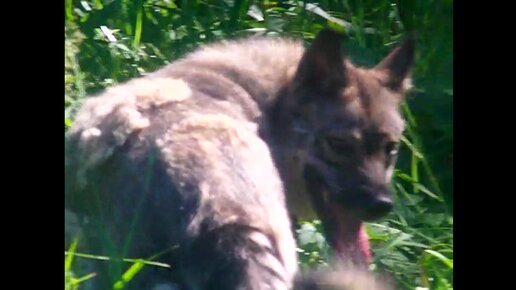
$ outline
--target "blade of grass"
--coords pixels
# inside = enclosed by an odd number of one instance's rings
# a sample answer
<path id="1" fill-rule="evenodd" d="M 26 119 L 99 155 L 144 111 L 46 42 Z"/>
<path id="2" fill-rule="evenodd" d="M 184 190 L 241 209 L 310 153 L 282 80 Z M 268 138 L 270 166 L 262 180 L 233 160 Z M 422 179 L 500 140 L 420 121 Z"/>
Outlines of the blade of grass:
<path id="1" fill-rule="evenodd" d="M 444 201 L 442 197 L 438 196 L 432 192 L 427 188 L 423 185 L 419 183 L 414 183 L 415 187 L 420 191 L 424 193 L 430 197 L 440 202 L 442 202 Z"/>
<path id="2" fill-rule="evenodd" d="M 135 32 L 133 44 L 133 48 L 135 49 L 139 47 L 141 39 L 142 31 L 142 27 L 143 17 L 142 19 L 143 11 L 143 2 L 139 2 L 139 4 L 137 9 L 135 27 Z"/>
<path id="3" fill-rule="evenodd" d="M 72 254 L 77 257 L 106 261 L 108 261 L 119 260 L 119 259 L 115 259 L 105 256 L 96 255 L 80 253 L 71 253 L 67 251 L 65 251 L 65 255 L 72 255 Z M 171 266 L 165 263 L 163 263 L 151 261 L 140 259 L 135 259 L 125 258 L 120 260 L 124 262 L 134 263 L 138 261 L 143 261 L 141 262 L 147 265 L 156 266 L 166 268 L 171 268 Z"/>
<path id="4" fill-rule="evenodd" d="M 413 117 L 411 111 L 406 102 L 403 102 L 402 107 L 405 115 L 408 121 L 407 132 L 413 142 L 413 148 L 416 148 L 418 152 L 422 152 L 422 147 L 420 142 L 419 137 L 415 131 L 416 127 L 415 119 Z M 438 194 L 442 199 L 443 195 L 438 182 L 429 164 L 427 159 L 424 154 L 420 154 L 421 157 L 420 160 L 422 162 L 423 168 L 428 176 L 434 190 L 437 191 Z"/>
<path id="5" fill-rule="evenodd" d="M 452 270 L 453 270 L 453 260 L 446 257 L 442 254 L 438 252 L 433 250 L 428 249 L 424 251 L 426 252 L 426 253 L 436 258 L 446 265 L 446 266 Z"/>
<path id="6" fill-rule="evenodd" d="M 65 271 L 68 271 L 71 267 L 72 262 L 74 257 L 78 242 L 78 240 L 79 239 L 75 238 L 71 245 L 69 249 L 68 254 L 65 260 Z"/>
<path id="7" fill-rule="evenodd" d="M 99 10 L 103 9 L 103 7 L 102 0 L 95 0 L 95 8 Z"/>
<path id="8" fill-rule="evenodd" d="M 77 285 L 85 281 L 95 277 L 98 274 L 94 273 L 90 273 L 80 278 L 73 279 L 71 282 L 72 285 Z"/>
<path id="9" fill-rule="evenodd" d="M 129 269 L 125 271 L 121 278 L 121 279 L 114 283 L 113 288 L 114 290 L 118 290 L 123 289 L 126 284 L 130 281 L 131 281 L 134 276 L 145 266 L 145 264 L 143 260 L 137 260 Z"/>
<path id="10" fill-rule="evenodd" d="M 65 4 L 66 6 L 65 11 L 66 9 L 66 16 L 67 20 L 72 21 L 74 20 L 74 17 L 72 12 L 73 10 L 73 0 L 66 0 Z"/>

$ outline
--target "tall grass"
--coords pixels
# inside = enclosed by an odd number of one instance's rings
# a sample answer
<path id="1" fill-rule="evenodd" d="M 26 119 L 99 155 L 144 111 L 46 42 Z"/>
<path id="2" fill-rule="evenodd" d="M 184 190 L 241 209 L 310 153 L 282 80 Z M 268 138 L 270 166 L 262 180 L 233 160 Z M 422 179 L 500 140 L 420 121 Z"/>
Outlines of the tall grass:
<path id="1" fill-rule="evenodd" d="M 403 139 L 403 146 L 392 186 L 395 192 L 395 211 L 381 222 L 367 224 L 375 257 L 372 269 L 390 272 L 402 288 L 453 289 L 453 234 L 452 167 L 453 130 L 452 115 L 453 93 L 453 45 L 452 24 L 453 4 L 452 0 L 406 1 L 368 0 L 285 1 L 201 0 L 184 1 L 158 0 L 75 1 L 65 0 L 65 129 L 71 125 L 76 110 L 85 96 L 96 92 L 109 85 L 149 72 L 181 56 L 186 52 L 207 42 L 251 34 L 272 34 L 298 36 L 310 41 L 321 28 L 330 26 L 347 34 L 347 51 L 358 65 L 374 65 L 407 33 L 415 31 L 418 36 L 418 42 L 414 75 L 415 90 L 409 94 L 402 110 L 409 124 Z M 300 243 L 299 255 L 303 268 L 323 265 L 331 253 L 322 235 L 319 221 L 304 223 L 299 231 Z M 74 276 L 74 267 L 76 259 L 91 259 L 95 257 L 76 252 L 74 243 L 66 253 L 65 270 L 65 289 L 77 289 L 82 281 L 96 278 L 88 273 L 80 279 Z M 156 267 L 136 259 L 130 268 L 125 261 L 113 279 L 113 289 L 121 289 L 143 267 Z"/>

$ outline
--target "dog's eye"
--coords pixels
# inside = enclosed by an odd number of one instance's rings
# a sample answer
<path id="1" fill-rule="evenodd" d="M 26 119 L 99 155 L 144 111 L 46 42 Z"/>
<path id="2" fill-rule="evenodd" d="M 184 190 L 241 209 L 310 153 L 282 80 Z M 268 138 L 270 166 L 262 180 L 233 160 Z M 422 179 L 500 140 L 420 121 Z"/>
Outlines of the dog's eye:
<path id="1" fill-rule="evenodd" d="M 347 140 L 341 138 L 333 137 L 326 137 L 325 140 L 328 146 L 333 152 L 338 153 L 345 153 L 353 151 L 354 148 L 352 143 L 351 143 Z"/>
<path id="2" fill-rule="evenodd" d="M 385 154 L 388 156 L 394 156 L 398 154 L 399 147 L 399 143 L 397 142 L 388 142 L 385 147 Z"/>

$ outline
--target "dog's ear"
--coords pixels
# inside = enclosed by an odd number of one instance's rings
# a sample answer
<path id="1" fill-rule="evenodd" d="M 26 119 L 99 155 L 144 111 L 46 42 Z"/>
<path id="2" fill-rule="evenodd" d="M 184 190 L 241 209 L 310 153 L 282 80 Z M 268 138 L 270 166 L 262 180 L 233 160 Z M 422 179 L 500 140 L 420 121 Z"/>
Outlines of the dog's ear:
<path id="1" fill-rule="evenodd" d="M 414 57 L 416 38 L 415 34 L 411 34 L 404 40 L 402 44 L 397 47 L 377 65 L 374 69 L 385 73 L 386 77 L 386 86 L 397 91 L 404 91 L 410 88 L 411 77 L 410 73 Z"/>
<path id="2" fill-rule="evenodd" d="M 326 89 L 331 89 L 345 86 L 345 75 L 344 58 L 342 52 L 341 35 L 330 29 L 323 29 L 316 37 L 313 41 L 311 47 L 304 53 L 297 70 L 295 77 L 295 82 L 300 85 L 305 86 L 311 86 Z"/>

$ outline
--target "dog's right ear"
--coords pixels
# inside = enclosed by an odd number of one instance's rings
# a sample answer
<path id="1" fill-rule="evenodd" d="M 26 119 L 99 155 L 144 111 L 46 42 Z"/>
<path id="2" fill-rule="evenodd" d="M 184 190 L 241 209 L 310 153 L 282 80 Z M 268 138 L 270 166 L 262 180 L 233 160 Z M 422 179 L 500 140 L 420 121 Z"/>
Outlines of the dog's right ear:
<path id="1" fill-rule="evenodd" d="M 410 72 L 414 59 L 416 40 L 416 34 L 410 34 L 403 42 L 402 44 L 397 47 L 376 66 L 375 70 L 384 72 L 387 77 L 386 85 L 392 89 L 406 91 L 411 86 L 409 86 L 411 79 Z"/>
<path id="2" fill-rule="evenodd" d="M 311 47 L 304 53 L 297 70 L 294 81 L 299 85 L 304 86 L 311 86 L 326 89 L 332 89 L 345 86 L 345 75 L 344 58 L 342 52 L 341 35 L 330 29 L 323 29 L 316 37 L 313 41 Z"/>

